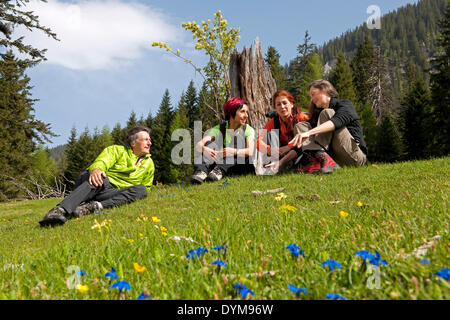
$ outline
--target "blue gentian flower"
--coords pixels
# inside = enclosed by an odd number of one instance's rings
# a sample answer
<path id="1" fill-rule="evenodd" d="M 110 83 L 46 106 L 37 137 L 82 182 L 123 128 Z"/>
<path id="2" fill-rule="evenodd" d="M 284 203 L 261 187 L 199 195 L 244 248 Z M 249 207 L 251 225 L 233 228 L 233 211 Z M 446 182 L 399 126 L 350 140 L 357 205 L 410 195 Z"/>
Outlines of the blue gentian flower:
<path id="1" fill-rule="evenodd" d="M 131 290 L 131 286 L 130 285 L 127 281 L 123 280 L 121 280 L 111 285 L 109 288 L 110 289 L 118 288 L 120 292 L 121 291 L 124 289 L 127 290 Z"/>
<path id="2" fill-rule="evenodd" d="M 334 293 L 330 293 L 325 296 L 325 299 L 342 300 L 347 300 L 347 298 L 338 294 Z"/>
<path id="3" fill-rule="evenodd" d="M 336 268 L 338 268 L 342 269 L 342 267 L 339 262 L 338 262 L 333 259 L 334 260 L 327 259 L 326 261 L 322 262 L 322 266 L 327 266 L 331 269 L 329 270 L 332 271 Z"/>
<path id="4" fill-rule="evenodd" d="M 306 288 L 300 288 L 300 287 L 298 288 L 290 284 L 288 284 L 288 288 L 293 292 L 296 293 L 297 298 L 299 298 L 300 293 L 303 292 L 304 294 L 308 294 L 308 292 Z"/>
<path id="5" fill-rule="evenodd" d="M 219 259 L 211 263 L 213 265 L 218 265 L 220 269 L 221 265 L 223 267 L 227 267 L 226 263 L 223 261 Z"/>
<path id="6" fill-rule="evenodd" d="M 446 280 L 449 280 L 450 278 L 450 269 L 448 268 L 443 268 L 439 271 L 434 273 L 434 275 L 436 275 Z"/>
<path id="7" fill-rule="evenodd" d="M 203 253 L 208 252 L 208 250 L 204 248 L 198 247 L 200 248 L 189 250 L 187 257 L 188 258 L 195 258 L 195 256 L 200 257 Z"/>
<path id="8" fill-rule="evenodd" d="M 363 259 L 365 263 L 367 259 L 368 260 L 370 261 L 367 263 L 377 266 L 379 266 L 380 262 L 383 265 L 388 265 L 387 261 L 385 260 L 381 260 L 380 257 L 381 257 L 378 251 L 375 250 L 375 255 L 371 253 L 367 250 L 356 251 L 356 255 L 361 256 Z"/>
<path id="9" fill-rule="evenodd" d="M 151 298 L 151 296 L 150 295 L 146 295 L 143 291 L 137 298 L 136 300 L 150 300 Z"/>
<path id="10" fill-rule="evenodd" d="M 118 276 L 114 268 L 112 267 L 110 272 L 107 272 L 104 276 L 104 277 L 108 277 L 112 280 L 114 280 L 118 278 Z"/>
<path id="11" fill-rule="evenodd" d="M 369 252 L 371 251 L 365 250 L 360 250 L 362 251 L 357 251 L 355 254 L 362 257 L 364 261 L 368 259 L 371 259 L 375 257 L 374 255 Z"/>
<path id="12" fill-rule="evenodd" d="M 419 261 L 419 263 L 424 264 L 430 264 L 430 261 L 426 259 L 423 259 Z"/>
<path id="13" fill-rule="evenodd" d="M 378 251 L 375 250 L 376 257 L 373 257 L 373 258 L 369 260 L 369 263 L 376 266 L 379 266 L 380 262 L 383 265 L 388 265 L 387 261 L 385 260 L 381 260 L 380 257 L 381 257 Z"/>
<path id="14" fill-rule="evenodd" d="M 87 274 L 85 270 L 81 270 L 77 272 L 76 275 L 79 276 L 85 276 Z"/>
<path id="15" fill-rule="evenodd" d="M 222 246 L 217 246 L 211 249 L 216 250 L 218 250 L 220 253 L 220 250 L 224 250 L 225 254 L 228 248 L 227 246 L 221 245 Z"/>
<path id="16" fill-rule="evenodd" d="M 234 285 L 234 287 L 238 292 L 239 295 L 240 293 L 242 298 L 246 298 L 248 294 L 252 294 L 250 295 L 254 296 L 254 292 L 248 288 L 247 288 L 245 284 L 242 284 L 238 283 Z"/>
<path id="17" fill-rule="evenodd" d="M 285 248 L 291 251 L 292 255 L 292 257 L 298 257 L 299 255 L 303 255 L 301 256 L 305 257 L 304 250 L 300 249 L 296 244 L 290 244 Z"/>

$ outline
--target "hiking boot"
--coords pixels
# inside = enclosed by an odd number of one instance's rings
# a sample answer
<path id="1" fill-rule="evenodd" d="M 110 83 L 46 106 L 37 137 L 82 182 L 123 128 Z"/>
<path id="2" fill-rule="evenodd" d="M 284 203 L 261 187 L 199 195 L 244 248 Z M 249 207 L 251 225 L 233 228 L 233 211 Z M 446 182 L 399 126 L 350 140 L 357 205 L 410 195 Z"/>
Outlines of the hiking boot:
<path id="1" fill-rule="evenodd" d="M 210 179 L 212 181 L 220 181 L 223 177 L 223 170 L 216 166 L 208 175 L 208 179 Z"/>
<path id="2" fill-rule="evenodd" d="M 92 201 L 79 206 L 77 206 L 77 207 L 73 213 L 73 216 L 76 218 L 81 218 L 81 217 L 86 215 L 92 213 L 97 210 L 100 210 L 99 202 L 95 201 Z"/>
<path id="3" fill-rule="evenodd" d="M 313 156 L 308 155 L 308 163 L 301 168 L 299 168 L 298 167 L 297 172 L 310 173 L 319 173 L 321 168 L 320 162 Z"/>
<path id="4" fill-rule="evenodd" d="M 67 217 L 67 213 L 65 209 L 61 207 L 57 206 L 56 206 L 49 211 L 39 223 L 41 227 L 48 226 L 63 225 L 67 220 L 66 215 Z"/>
<path id="5" fill-rule="evenodd" d="M 330 173 L 334 170 L 336 169 L 340 169 L 340 166 L 324 151 L 317 151 L 315 155 L 316 159 L 319 161 L 320 165 L 320 172 L 323 173 Z"/>
<path id="6" fill-rule="evenodd" d="M 191 176 L 191 180 L 192 182 L 200 184 L 204 182 L 204 181 L 207 177 L 207 173 L 201 170 L 198 170 Z"/>

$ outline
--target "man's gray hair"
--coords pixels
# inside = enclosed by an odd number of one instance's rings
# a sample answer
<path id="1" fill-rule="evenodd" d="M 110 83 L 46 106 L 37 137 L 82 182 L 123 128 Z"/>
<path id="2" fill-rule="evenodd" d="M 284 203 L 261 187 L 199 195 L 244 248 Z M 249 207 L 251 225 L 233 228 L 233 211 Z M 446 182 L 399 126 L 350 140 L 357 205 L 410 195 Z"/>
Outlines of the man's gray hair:
<path id="1" fill-rule="evenodd" d="M 139 132 L 145 131 L 146 132 L 150 135 L 150 133 L 151 129 L 147 127 L 143 126 L 138 126 L 129 130 L 128 132 L 126 141 L 129 148 L 130 147 L 131 149 L 131 145 L 135 143 L 138 137 Z"/>

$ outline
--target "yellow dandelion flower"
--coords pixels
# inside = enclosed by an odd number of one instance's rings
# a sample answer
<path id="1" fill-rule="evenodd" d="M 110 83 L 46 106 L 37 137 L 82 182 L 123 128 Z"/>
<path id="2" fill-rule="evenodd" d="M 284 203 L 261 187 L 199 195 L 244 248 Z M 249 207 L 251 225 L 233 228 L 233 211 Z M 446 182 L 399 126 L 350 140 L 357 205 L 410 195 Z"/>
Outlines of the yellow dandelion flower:
<path id="1" fill-rule="evenodd" d="M 134 239 L 127 239 L 128 242 L 133 243 L 134 241 Z"/>
<path id="2" fill-rule="evenodd" d="M 155 223 L 161 222 L 159 221 L 161 220 L 156 217 L 152 217 L 152 221 Z"/>
<path id="3" fill-rule="evenodd" d="M 141 266 L 137 263 L 135 262 L 133 265 L 136 272 L 140 273 L 145 271 L 148 269 L 144 266 Z"/>
<path id="4" fill-rule="evenodd" d="M 281 213 L 285 213 L 294 212 L 298 209 L 296 207 L 289 205 L 284 205 L 280 207 L 279 206 L 278 211 Z"/>
<path id="5" fill-rule="evenodd" d="M 221 219 L 217 217 L 216 220 L 216 221 L 220 221 Z"/>
<path id="6" fill-rule="evenodd" d="M 141 233 L 139 233 L 139 236 L 141 237 L 145 236 Z"/>
<path id="7" fill-rule="evenodd" d="M 340 211 L 339 214 L 340 212 L 341 217 L 345 218 L 350 214 L 344 211 Z"/>
<path id="8" fill-rule="evenodd" d="M 162 232 L 163 237 L 164 236 L 165 236 L 169 235 L 165 232 Z"/>
<path id="9" fill-rule="evenodd" d="M 77 291 L 81 293 L 84 293 L 88 291 L 89 289 L 87 285 L 77 284 L 76 287 Z"/>
<path id="10" fill-rule="evenodd" d="M 357 206 L 362 207 L 363 205 L 364 204 L 360 201 L 358 201 L 357 204 Z"/>
<path id="11" fill-rule="evenodd" d="M 162 226 L 160 228 L 161 231 L 167 231 L 167 228 L 166 228 Z"/>

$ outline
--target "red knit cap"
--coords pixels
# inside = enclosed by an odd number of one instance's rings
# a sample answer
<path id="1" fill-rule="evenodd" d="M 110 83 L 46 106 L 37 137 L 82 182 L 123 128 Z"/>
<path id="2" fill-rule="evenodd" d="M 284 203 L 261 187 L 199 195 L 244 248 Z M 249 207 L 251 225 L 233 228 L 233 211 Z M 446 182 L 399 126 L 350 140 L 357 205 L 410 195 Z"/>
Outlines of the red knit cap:
<path id="1" fill-rule="evenodd" d="M 231 114 L 235 114 L 238 109 L 244 104 L 248 104 L 248 102 L 239 98 L 233 97 L 225 103 L 224 108 L 225 119 L 231 117 Z"/>

